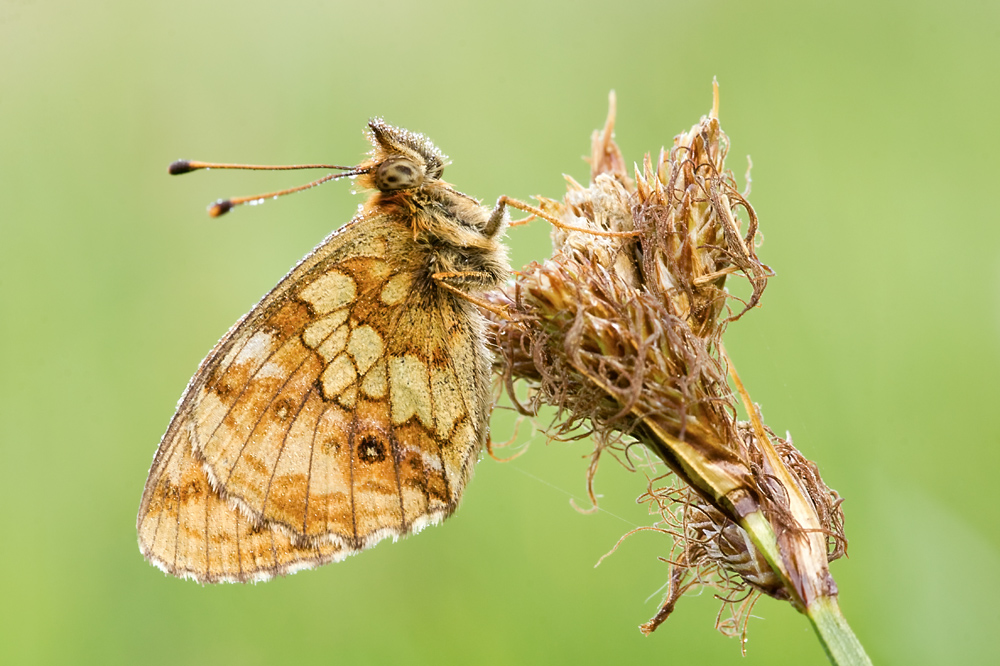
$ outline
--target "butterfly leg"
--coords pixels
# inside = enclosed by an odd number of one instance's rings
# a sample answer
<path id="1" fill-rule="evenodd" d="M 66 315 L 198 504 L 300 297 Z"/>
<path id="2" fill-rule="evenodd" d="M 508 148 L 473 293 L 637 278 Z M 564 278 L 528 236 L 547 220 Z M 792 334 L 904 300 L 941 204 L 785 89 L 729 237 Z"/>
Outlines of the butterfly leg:
<path id="1" fill-rule="evenodd" d="M 495 284 L 495 276 L 485 271 L 465 270 L 459 271 L 445 271 L 434 273 L 430 276 L 440 282 L 453 283 L 456 288 L 460 285 L 466 286 L 491 285 Z"/>
<path id="2" fill-rule="evenodd" d="M 638 231 L 608 231 L 579 226 L 569 225 L 533 206 L 524 202 L 502 195 L 498 201 L 497 207 L 494 212 L 503 205 L 508 205 L 513 208 L 529 213 L 531 216 L 543 219 L 558 228 L 568 231 L 575 231 L 596 236 L 615 237 L 634 237 L 642 234 Z M 518 221 L 522 225 L 526 220 Z"/>
<path id="3" fill-rule="evenodd" d="M 475 276 L 487 275 L 474 271 L 459 271 L 455 272 L 434 273 L 431 277 L 436 280 L 441 287 L 484 310 L 489 311 L 504 320 L 511 320 L 511 316 L 507 309 L 472 295 L 465 291 L 449 283 L 448 279 L 458 277 L 465 278 L 470 276 L 477 277 Z"/>

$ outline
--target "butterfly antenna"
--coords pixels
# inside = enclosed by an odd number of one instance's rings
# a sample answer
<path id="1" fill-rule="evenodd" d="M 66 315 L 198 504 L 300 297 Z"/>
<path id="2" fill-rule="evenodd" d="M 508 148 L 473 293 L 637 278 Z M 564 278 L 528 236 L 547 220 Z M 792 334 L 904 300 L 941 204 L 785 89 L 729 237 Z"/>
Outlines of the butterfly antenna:
<path id="1" fill-rule="evenodd" d="M 266 200 L 312 188 L 332 180 L 359 175 L 370 172 L 369 168 L 323 164 L 291 165 L 270 166 L 266 165 L 253 165 L 203 162 L 184 160 L 179 160 L 169 164 L 168 173 L 172 175 L 178 175 L 202 169 L 277 170 L 322 169 L 341 169 L 343 173 L 331 174 L 306 184 L 299 186 L 259 195 L 232 198 L 220 200 L 212 204 L 208 210 L 210 216 L 215 217 L 221 216 L 236 206 L 248 203 L 254 205 L 262 203 Z"/>

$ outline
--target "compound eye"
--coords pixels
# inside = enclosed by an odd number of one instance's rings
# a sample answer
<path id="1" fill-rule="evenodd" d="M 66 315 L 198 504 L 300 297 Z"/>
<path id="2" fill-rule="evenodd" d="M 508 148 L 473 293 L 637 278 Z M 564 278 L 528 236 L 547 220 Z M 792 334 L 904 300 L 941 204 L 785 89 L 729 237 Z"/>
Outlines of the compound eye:
<path id="1" fill-rule="evenodd" d="M 375 185 L 381 191 L 389 191 L 414 188 L 420 186 L 423 181 L 423 174 L 420 168 L 409 160 L 400 158 L 384 162 L 377 168 L 375 176 Z"/>

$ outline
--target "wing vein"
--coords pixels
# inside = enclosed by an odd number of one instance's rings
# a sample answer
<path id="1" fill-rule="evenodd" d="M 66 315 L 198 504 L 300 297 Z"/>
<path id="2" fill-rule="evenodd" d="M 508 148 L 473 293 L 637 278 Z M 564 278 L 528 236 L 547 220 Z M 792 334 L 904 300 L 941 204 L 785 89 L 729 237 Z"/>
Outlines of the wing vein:
<path id="1" fill-rule="evenodd" d="M 266 511 L 268 501 L 273 481 L 276 474 L 277 468 L 285 449 L 292 428 L 309 398 L 312 394 L 316 387 L 315 382 L 313 382 L 299 404 L 294 415 L 290 420 L 288 426 L 285 430 L 281 445 L 275 460 L 271 474 L 268 481 L 262 505 L 262 516 Z"/>

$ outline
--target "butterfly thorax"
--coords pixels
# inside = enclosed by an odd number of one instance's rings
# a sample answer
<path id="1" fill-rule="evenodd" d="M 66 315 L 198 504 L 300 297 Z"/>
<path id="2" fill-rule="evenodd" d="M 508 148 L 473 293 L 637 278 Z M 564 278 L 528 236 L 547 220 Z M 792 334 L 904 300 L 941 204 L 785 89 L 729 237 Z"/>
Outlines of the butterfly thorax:
<path id="1" fill-rule="evenodd" d="M 498 240 L 503 227 L 493 230 L 493 235 L 488 235 L 489 211 L 472 198 L 454 190 L 442 181 L 428 183 L 419 189 L 400 192 L 379 192 L 373 195 L 365 207 L 367 213 L 383 214 L 405 222 L 413 234 L 415 268 L 421 272 L 421 283 L 430 284 L 438 279 L 466 292 L 481 292 L 498 286 L 509 276 L 509 265 L 505 248 Z"/>
<path id="2" fill-rule="evenodd" d="M 504 247 L 499 241 L 507 221 L 501 216 L 495 217 L 476 200 L 457 191 L 441 179 L 448 158 L 422 135 L 388 125 L 376 118 L 369 125 L 373 148 L 370 160 L 362 166 L 365 172 L 356 182 L 363 188 L 375 190 L 365 207 L 365 214 L 380 214 L 406 224 L 412 232 L 418 269 L 423 280 L 440 281 L 465 292 L 479 292 L 499 286 L 509 274 L 509 265 Z"/>

